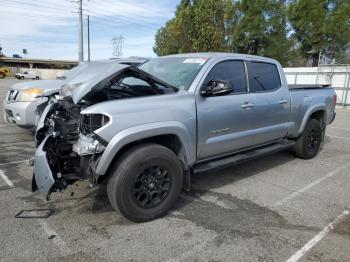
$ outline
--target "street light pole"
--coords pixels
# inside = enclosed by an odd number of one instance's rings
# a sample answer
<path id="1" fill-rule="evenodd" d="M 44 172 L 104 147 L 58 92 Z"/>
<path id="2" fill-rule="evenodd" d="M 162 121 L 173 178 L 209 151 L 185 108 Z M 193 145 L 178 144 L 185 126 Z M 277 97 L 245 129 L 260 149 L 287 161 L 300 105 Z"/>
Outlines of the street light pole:
<path id="1" fill-rule="evenodd" d="M 79 44 L 79 62 L 83 62 L 84 60 L 83 42 L 83 23 L 82 6 L 82 1 L 84 0 L 79 0 Z"/>
<path id="2" fill-rule="evenodd" d="M 87 17 L 87 24 L 88 30 L 87 35 L 88 33 L 88 60 L 90 63 L 90 21 L 89 16 L 90 18 L 89 14 Z"/>

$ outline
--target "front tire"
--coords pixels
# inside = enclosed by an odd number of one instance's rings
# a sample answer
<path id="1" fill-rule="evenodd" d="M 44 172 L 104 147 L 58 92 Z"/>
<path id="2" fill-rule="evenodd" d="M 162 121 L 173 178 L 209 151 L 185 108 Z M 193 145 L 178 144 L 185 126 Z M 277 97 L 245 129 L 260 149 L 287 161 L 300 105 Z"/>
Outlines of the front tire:
<path id="1" fill-rule="evenodd" d="M 5 78 L 5 74 L 4 73 L 0 73 L 0 79 L 4 79 Z"/>
<path id="2" fill-rule="evenodd" d="M 112 173 L 107 185 L 107 192 L 109 200 L 112 206 L 123 215 L 130 220 L 136 222 L 145 222 L 162 216 L 173 207 L 180 194 L 183 182 L 183 171 L 182 166 L 177 156 L 169 149 L 163 146 L 156 144 L 141 144 L 126 151 L 115 164 L 111 171 Z"/>
<path id="3" fill-rule="evenodd" d="M 310 119 L 305 128 L 303 133 L 302 134 L 297 140 L 294 149 L 295 155 L 300 158 L 305 159 L 311 159 L 315 157 L 318 153 L 320 149 L 320 146 L 322 142 L 322 130 L 321 125 L 319 121 L 315 119 Z"/>
<path id="4" fill-rule="evenodd" d="M 37 76 L 35 79 L 36 80 L 40 80 L 40 77 Z"/>
<path id="5" fill-rule="evenodd" d="M 24 77 L 22 76 L 19 78 L 22 80 L 24 80 Z"/>

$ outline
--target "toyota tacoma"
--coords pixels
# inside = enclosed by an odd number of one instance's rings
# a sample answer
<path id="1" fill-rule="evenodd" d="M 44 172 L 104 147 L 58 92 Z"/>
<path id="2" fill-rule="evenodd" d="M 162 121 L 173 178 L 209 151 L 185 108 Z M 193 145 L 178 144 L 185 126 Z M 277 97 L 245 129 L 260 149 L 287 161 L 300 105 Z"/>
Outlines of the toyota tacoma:
<path id="1" fill-rule="evenodd" d="M 190 190 L 191 174 L 216 171 L 231 165 L 283 150 L 292 149 L 297 157 L 310 159 L 316 156 L 324 139 L 326 126 L 335 119 L 336 92 L 328 86 L 288 86 L 282 67 L 276 60 L 249 55 L 218 53 L 198 53 L 166 56 L 153 59 L 137 67 L 120 64 L 96 63 L 82 71 L 63 85 L 59 93 L 51 95 L 37 127 L 36 136 L 37 147 L 34 159 L 34 172 L 32 187 L 34 191 L 38 189 L 48 196 L 53 192 L 60 192 L 78 180 L 89 180 L 93 186 L 106 180 L 108 197 L 112 206 L 130 220 L 137 222 L 152 220 L 166 214 L 175 204 L 182 188 Z"/>

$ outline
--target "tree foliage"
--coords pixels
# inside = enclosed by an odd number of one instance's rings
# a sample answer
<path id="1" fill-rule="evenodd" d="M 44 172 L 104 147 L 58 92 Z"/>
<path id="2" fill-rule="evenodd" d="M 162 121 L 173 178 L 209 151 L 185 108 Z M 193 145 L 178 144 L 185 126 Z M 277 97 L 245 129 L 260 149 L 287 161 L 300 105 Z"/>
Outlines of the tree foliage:
<path id="1" fill-rule="evenodd" d="M 283 63 L 287 62 L 291 47 L 290 42 L 287 37 L 287 23 L 285 13 L 285 1 L 267 0 L 243 0 L 238 3 L 239 17 L 238 22 L 232 33 L 233 37 L 232 50 L 237 52 L 272 57 Z"/>
<path id="2" fill-rule="evenodd" d="M 293 36 L 297 39 L 300 44 L 300 48 L 304 56 L 312 56 L 314 59 L 314 65 L 317 64 L 317 57 L 321 51 L 328 56 L 333 58 L 343 52 L 346 44 L 350 41 L 350 0 L 294 0 L 289 5 L 287 14 L 294 31 Z"/>
<path id="3" fill-rule="evenodd" d="M 331 56 L 335 56 L 343 51 L 344 47 L 350 40 L 350 0 L 289 0 L 287 5 L 287 0 L 182 0 L 178 6 L 174 17 L 158 30 L 155 39 L 154 52 L 158 55 L 164 55 L 178 53 L 215 51 L 222 52 L 234 52 L 266 56 L 277 59 L 283 64 L 287 64 L 307 56 L 311 52 L 317 53 L 322 50 Z"/>

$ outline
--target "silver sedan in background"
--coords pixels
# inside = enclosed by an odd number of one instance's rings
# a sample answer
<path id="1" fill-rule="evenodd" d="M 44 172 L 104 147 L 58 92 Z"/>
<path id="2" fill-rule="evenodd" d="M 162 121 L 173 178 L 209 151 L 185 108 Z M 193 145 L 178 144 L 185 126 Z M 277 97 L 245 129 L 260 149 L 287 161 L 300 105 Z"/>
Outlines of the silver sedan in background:
<path id="1" fill-rule="evenodd" d="M 72 77 L 77 76 L 83 69 L 96 62 L 84 62 L 66 72 L 55 80 L 40 80 L 33 82 L 27 82 L 17 83 L 12 86 L 8 92 L 3 103 L 4 109 L 4 118 L 6 123 L 14 123 L 20 127 L 31 129 L 35 127 L 41 112 L 38 112 L 38 106 L 46 102 L 48 100 L 43 95 L 59 91 L 61 86 Z M 126 59 L 113 59 L 105 60 L 106 63 L 118 63 L 137 66 L 147 61 L 147 58 L 131 57 Z"/>

